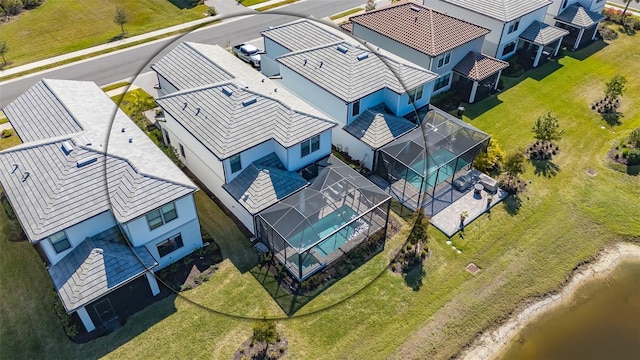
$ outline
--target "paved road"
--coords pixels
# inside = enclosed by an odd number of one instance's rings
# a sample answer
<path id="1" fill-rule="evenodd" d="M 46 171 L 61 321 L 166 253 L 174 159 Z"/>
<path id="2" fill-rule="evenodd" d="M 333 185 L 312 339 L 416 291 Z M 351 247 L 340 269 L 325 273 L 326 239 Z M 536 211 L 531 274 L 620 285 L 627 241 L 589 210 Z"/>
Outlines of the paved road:
<path id="1" fill-rule="evenodd" d="M 228 41 L 236 43 L 257 38 L 260 32 L 268 27 L 282 24 L 300 18 L 295 14 L 309 14 L 317 18 L 325 17 L 363 4 L 365 0 L 308 0 L 268 12 L 251 15 L 243 19 L 235 18 L 228 18 L 224 23 L 182 36 L 178 38 L 168 39 L 134 48 L 124 50 L 77 63 L 68 65 L 0 84 L 0 108 L 5 106 L 42 78 L 48 78 L 95 81 L 100 86 L 123 79 L 135 77 L 139 73 L 149 71 L 148 65 L 163 55 L 180 42 L 185 40 L 206 43 L 216 43 L 222 45 Z"/>

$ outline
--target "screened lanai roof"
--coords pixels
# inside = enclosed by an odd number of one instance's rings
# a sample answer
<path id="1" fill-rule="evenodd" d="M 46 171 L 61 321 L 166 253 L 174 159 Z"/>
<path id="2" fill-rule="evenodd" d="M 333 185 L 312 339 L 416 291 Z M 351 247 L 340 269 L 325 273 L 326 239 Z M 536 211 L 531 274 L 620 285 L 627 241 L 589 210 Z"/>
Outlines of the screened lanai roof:
<path id="1" fill-rule="evenodd" d="M 287 244 L 299 253 L 307 250 L 338 231 L 349 223 L 389 200 L 390 196 L 366 178 L 333 156 L 329 156 L 328 166 L 324 168 L 310 186 L 285 199 L 258 214 L 287 242 Z M 327 219 L 331 219 L 331 224 L 327 224 Z M 290 241 L 295 237 L 297 241 Z"/>
<path id="2" fill-rule="evenodd" d="M 490 138 L 489 135 L 435 107 L 431 106 L 422 121 L 421 126 L 381 148 L 382 151 L 394 158 L 404 165 L 411 168 L 420 174 L 427 175 L 427 163 L 439 166 L 451 160 L 451 157 L 438 157 L 439 150 L 446 149 L 457 157 Z M 428 161 L 424 161 L 426 156 Z"/>

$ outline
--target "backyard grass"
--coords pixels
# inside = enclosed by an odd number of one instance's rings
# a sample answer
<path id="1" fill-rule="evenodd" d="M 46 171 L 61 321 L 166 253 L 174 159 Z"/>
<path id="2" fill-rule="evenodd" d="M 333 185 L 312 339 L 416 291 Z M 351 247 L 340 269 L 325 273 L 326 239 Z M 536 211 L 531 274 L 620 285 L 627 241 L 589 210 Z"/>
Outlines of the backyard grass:
<path id="1" fill-rule="evenodd" d="M 9 22 L 0 24 L 0 32 L 11 50 L 6 55 L 8 61 L 12 62 L 11 66 L 16 66 L 101 44 L 107 43 L 120 35 L 120 27 L 113 22 L 115 11 L 115 3 L 111 1 L 89 0 L 79 1 L 47 0 L 37 8 L 26 12 Z M 129 37 L 202 18 L 207 6 L 201 5 L 191 9 L 179 9 L 167 0 L 120 0 L 117 4 L 124 9 L 129 20 L 124 26 L 127 36 Z"/>
<path id="2" fill-rule="evenodd" d="M 8 130 L 11 135 L 11 136 L 4 138 L 0 138 L 0 150 L 4 150 L 19 144 L 21 144 L 21 142 L 14 129 L 10 129 Z"/>
<path id="3" fill-rule="evenodd" d="M 638 38 L 623 36 L 588 56 L 598 43 L 580 52 L 568 53 L 556 63 L 549 63 L 510 82 L 509 87 L 497 96 L 466 106 L 467 121 L 492 135 L 507 153 L 532 141 L 531 125 L 537 116 L 549 110 L 557 114 L 566 133 L 559 143 L 562 152 L 552 160 L 560 169 L 556 176 L 544 177 L 529 164 L 523 178 L 532 182 L 520 197 L 521 207 L 515 211 L 498 206 L 466 227 L 463 237 L 451 238 L 462 253 L 458 254 L 445 244 L 446 238 L 433 227 L 429 228 L 431 256 L 425 263 L 426 274 L 420 291 L 412 291 L 401 276 L 388 271 L 377 273 L 401 238 L 390 240 L 384 252 L 318 296 L 291 318 L 277 321 L 279 328 L 289 341 L 288 358 L 446 359 L 455 355 L 482 330 L 503 320 L 526 300 L 557 290 L 577 264 L 591 260 L 605 245 L 620 241 L 640 242 L 640 178 L 611 169 L 606 158 L 607 151 L 633 129 L 640 126 L 640 83 L 629 81 L 622 101 L 622 125 L 610 127 L 588 105 L 602 94 L 604 83 L 618 72 L 633 80 L 640 71 Z M 122 329 L 82 346 L 74 345 L 66 339 L 49 304 L 51 283 L 42 264 L 29 244 L 9 242 L 11 235 L 4 231 L 0 235 L 0 290 L 3 306 L 0 313 L 0 355 L 4 358 L 37 358 L 49 353 L 64 358 L 88 358 L 103 357 L 129 359 L 156 357 L 207 358 L 231 358 L 234 352 L 251 334 L 252 320 L 220 313 L 247 316 L 283 316 L 282 311 L 248 271 L 256 259 L 245 237 L 213 202 L 198 192 L 196 198 L 202 227 L 211 233 L 220 245 L 226 258 L 210 281 L 187 293 L 185 297 L 172 297 L 159 302 L 131 317 Z M 470 261 L 483 269 L 474 277 L 464 269 Z M 4 227 L 8 220 L 2 211 L 0 224 Z M 596 176 L 586 175 L 587 168 L 595 170 Z M 369 285 L 363 280 L 376 276 Z M 354 297 L 345 296 L 361 288 Z M 401 231 L 408 234 L 406 225 Z"/>

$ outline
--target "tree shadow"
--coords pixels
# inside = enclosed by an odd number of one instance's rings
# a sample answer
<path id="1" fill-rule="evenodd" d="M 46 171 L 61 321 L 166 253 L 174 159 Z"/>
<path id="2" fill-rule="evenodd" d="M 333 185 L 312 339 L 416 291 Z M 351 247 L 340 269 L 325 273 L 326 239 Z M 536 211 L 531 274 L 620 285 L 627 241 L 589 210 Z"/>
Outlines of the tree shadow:
<path id="1" fill-rule="evenodd" d="M 503 205 L 505 209 L 509 215 L 513 216 L 517 215 L 522 205 L 522 200 L 518 194 L 509 194 L 503 201 Z"/>
<path id="2" fill-rule="evenodd" d="M 122 40 L 126 37 L 126 35 L 125 33 L 121 33 L 109 39 L 108 42 L 114 42 Z"/>
<path id="3" fill-rule="evenodd" d="M 622 124 L 620 120 L 620 118 L 624 115 L 620 112 L 614 111 L 610 112 L 605 112 L 601 113 L 601 115 L 603 119 L 608 125 L 613 126 L 617 126 Z"/>
<path id="4" fill-rule="evenodd" d="M 550 160 L 535 160 L 529 159 L 530 163 L 534 166 L 534 173 L 539 176 L 543 176 L 549 178 L 556 176 L 561 170 L 559 166 Z"/>
<path id="5" fill-rule="evenodd" d="M 405 274 L 404 279 L 405 283 L 415 291 L 419 291 L 423 284 L 423 279 L 426 273 L 424 268 L 423 261 L 418 261 L 416 265 L 410 270 Z"/>
<path id="6" fill-rule="evenodd" d="M 564 66 L 558 62 L 556 58 L 551 60 L 547 61 L 539 67 L 529 69 L 525 74 L 527 78 L 528 77 L 535 80 L 540 81 Z"/>

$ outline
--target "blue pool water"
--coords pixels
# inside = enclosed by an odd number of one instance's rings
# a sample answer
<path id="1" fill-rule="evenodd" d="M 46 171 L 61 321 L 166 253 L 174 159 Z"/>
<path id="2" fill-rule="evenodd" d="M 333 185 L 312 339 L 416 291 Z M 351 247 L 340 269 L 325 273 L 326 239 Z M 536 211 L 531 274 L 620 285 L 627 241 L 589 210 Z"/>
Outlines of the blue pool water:
<path id="1" fill-rule="evenodd" d="M 441 183 L 468 164 L 467 162 L 462 159 L 458 159 L 457 169 L 454 169 L 455 161 L 448 163 L 450 161 L 456 158 L 455 154 L 445 149 L 441 149 L 431 154 L 430 157 L 415 164 L 412 168 L 416 173 L 409 171 L 405 179 L 408 182 L 418 189 L 427 190 Z M 423 178 L 419 174 L 425 169 L 424 162 L 427 160 L 425 184 L 422 184 Z M 437 171 L 439 166 L 441 170 Z M 445 164 L 441 166 L 440 164 Z"/>

